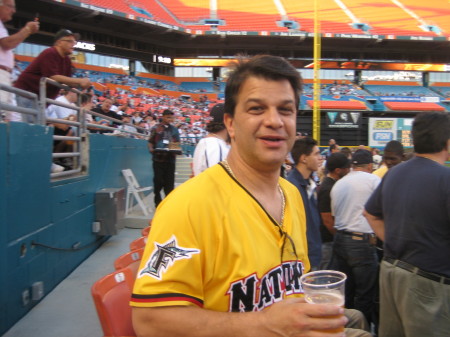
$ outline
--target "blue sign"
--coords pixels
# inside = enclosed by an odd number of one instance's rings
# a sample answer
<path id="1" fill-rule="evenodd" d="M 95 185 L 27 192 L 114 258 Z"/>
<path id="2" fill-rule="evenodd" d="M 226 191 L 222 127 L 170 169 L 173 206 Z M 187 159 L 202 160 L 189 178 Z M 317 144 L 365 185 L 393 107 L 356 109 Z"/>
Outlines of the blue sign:
<path id="1" fill-rule="evenodd" d="M 385 141 L 387 142 L 393 140 L 393 133 L 391 132 L 374 132 L 373 134 L 373 138 L 375 141 L 379 141 L 383 142 Z"/>

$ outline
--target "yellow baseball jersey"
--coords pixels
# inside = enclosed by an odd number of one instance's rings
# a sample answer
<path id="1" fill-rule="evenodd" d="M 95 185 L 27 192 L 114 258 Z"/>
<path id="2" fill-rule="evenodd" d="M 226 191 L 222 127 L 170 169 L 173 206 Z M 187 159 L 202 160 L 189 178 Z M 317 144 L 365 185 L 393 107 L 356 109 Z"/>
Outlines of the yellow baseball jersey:
<path id="1" fill-rule="evenodd" d="M 276 223 L 252 195 L 243 187 L 220 165 L 215 165 L 172 191 L 159 207 L 152 222 L 152 227 L 138 273 L 130 305 L 140 307 L 177 306 L 194 305 L 216 311 L 229 312 L 258 311 L 288 296 L 303 296 L 299 280 L 300 276 L 310 268 L 307 255 L 306 224 L 303 202 L 298 190 L 290 183 L 281 177 L 279 183 L 286 197 L 285 213 L 283 229 L 289 236 L 282 233 Z"/>

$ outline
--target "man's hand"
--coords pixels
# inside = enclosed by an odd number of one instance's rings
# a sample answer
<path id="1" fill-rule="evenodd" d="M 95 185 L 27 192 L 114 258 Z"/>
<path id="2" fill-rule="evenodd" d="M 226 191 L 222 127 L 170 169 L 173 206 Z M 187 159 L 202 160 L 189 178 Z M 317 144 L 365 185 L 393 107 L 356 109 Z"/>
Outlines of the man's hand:
<path id="1" fill-rule="evenodd" d="M 39 21 L 30 21 L 29 23 L 28 21 L 24 27 L 27 31 L 28 29 L 29 34 L 33 34 L 39 31 L 39 26 L 40 28 Z"/>
<path id="2" fill-rule="evenodd" d="M 272 332 L 274 336 L 323 336 L 318 331 L 323 331 L 337 329 L 343 329 L 348 320 L 344 315 L 344 309 L 338 306 L 333 305 L 313 304 L 306 303 L 304 299 L 298 298 L 293 298 L 284 300 L 269 307 L 262 312 L 263 316 L 261 324 L 265 325 L 266 329 Z M 326 336 L 339 336 L 339 334 L 326 334 Z"/>
<path id="3" fill-rule="evenodd" d="M 78 84 L 82 89 L 86 89 L 90 87 L 92 85 L 89 79 L 90 78 L 82 78 L 78 80 L 80 81 L 79 82 Z"/>

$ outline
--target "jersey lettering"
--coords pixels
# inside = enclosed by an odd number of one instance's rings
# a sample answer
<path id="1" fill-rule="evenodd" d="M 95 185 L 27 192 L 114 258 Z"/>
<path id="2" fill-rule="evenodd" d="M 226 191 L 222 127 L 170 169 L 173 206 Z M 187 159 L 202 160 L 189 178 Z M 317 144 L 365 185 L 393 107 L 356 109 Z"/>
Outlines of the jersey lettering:
<path id="1" fill-rule="evenodd" d="M 283 264 L 274 268 L 264 275 L 259 280 L 255 274 L 243 279 L 232 283 L 227 293 L 229 296 L 229 311 L 236 312 L 260 311 L 274 303 L 282 300 L 285 295 L 290 295 L 296 293 L 303 293 L 299 280 L 302 274 L 303 267 L 302 263 L 288 262 L 284 262 Z"/>

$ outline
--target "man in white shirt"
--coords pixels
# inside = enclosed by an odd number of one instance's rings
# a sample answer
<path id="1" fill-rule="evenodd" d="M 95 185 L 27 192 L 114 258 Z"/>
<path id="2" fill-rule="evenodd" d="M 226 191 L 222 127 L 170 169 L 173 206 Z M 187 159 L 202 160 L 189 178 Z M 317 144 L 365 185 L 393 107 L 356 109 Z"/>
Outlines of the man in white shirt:
<path id="1" fill-rule="evenodd" d="M 229 146 L 227 142 L 228 137 L 228 133 L 223 122 L 224 110 L 224 105 L 220 103 L 214 106 L 211 110 L 210 115 L 212 117 L 212 121 L 207 126 L 208 135 L 200 140 L 196 147 L 193 158 L 193 172 L 195 176 L 212 166 L 225 159 L 229 151 Z"/>
<path id="2" fill-rule="evenodd" d="M 371 174 L 373 162 L 372 154 L 367 150 L 359 149 L 352 155 L 352 162 L 353 170 L 341 179 L 336 182 L 331 191 L 331 210 L 335 220 L 334 225 L 336 232 L 333 245 L 333 253 L 329 268 L 347 273 L 346 292 L 346 307 L 360 310 L 365 316 L 369 323 L 377 324 L 376 307 L 374 303 L 377 297 L 378 273 L 378 260 L 376 252 L 376 238 L 372 229 L 363 215 L 364 205 L 380 182 L 380 178 Z"/>
<path id="3" fill-rule="evenodd" d="M 46 113 L 47 118 L 67 119 L 69 116 L 74 115 L 76 118 L 77 111 L 73 109 L 52 104 L 47 108 Z M 69 105 L 76 107 L 75 103 L 77 100 L 77 94 L 70 91 L 66 91 L 64 95 L 59 96 L 56 100 L 57 101 L 64 104 Z"/>
<path id="4" fill-rule="evenodd" d="M 0 0 L 0 83 L 7 85 L 11 85 L 11 76 L 14 65 L 14 56 L 13 49 L 22 42 L 30 35 L 36 33 L 39 29 L 39 21 L 33 21 L 27 22 L 25 26 L 16 33 L 10 36 L 3 23 L 10 21 L 13 15 L 16 11 L 15 0 Z M 21 121 L 22 119 L 19 113 L 9 111 L 5 111 L 5 121 Z M 0 90 L 0 101 L 4 102 L 8 104 L 12 104 L 12 94 L 6 91 Z M 0 111 L 0 117 L 2 112 Z"/>

